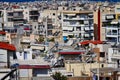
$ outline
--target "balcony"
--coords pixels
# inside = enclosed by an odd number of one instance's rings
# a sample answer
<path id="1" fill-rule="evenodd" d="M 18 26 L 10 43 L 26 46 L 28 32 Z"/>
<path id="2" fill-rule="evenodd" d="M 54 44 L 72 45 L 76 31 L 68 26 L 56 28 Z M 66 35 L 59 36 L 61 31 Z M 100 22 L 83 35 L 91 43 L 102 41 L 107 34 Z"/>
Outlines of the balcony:
<path id="1" fill-rule="evenodd" d="M 23 17 L 23 12 L 14 12 L 13 15 L 13 17 Z"/>
<path id="2" fill-rule="evenodd" d="M 39 12 L 37 11 L 30 11 L 29 14 L 31 16 L 39 16 Z"/>
<path id="3" fill-rule="evenodd" d="M 116 33 L 111 33 L 109 32 L 105 35 L 119 35 Z"/>
<path id="4" fill-rule="evenodd" d="M 117 38 L 115 37 L 106 37 L 107 42 L 115 42 L 113 43 L 117 42 Z"/>
<path id="5" fill-rule="evenodd" d="M 109 25 L 111 26 L 104 26 L 107 28 L 118 28 L 120 26 L 113 26 Z"/>
<path id="6" fill-rule="evenodd" d="M 77 27 L 81 26 L 81 24 L 77 22 L 75 23 L 66 23 L 64 24 L 63 22 L 63 26 L 67 26 L 72 27 L 72 26 Z M 84 25 L 84 24 L 83 23 L 83 25 Z"/>
<path id="7" fill-rule="evenodd" d="M 82 32 L 79 30 L 75 30 L 77 31 L 74 31 L 72 32 L 77 34 Z"/>
<path id="8" fill-rule="evenodd" d="M 90 37 L 90 35 L 88 34 L 84 34 L 84 37 Z"/>
<path id="9" fill-rule="evenodd" d="M 89 31 L 91 29 L 89 27 L 85 27 L 84 29 L 85 31 Z"/>
<path id="10" fill-rule="evenodd" d="M 13 17 L 13 12 L 8 12 L 7 15 L 9 17 Z"/>
<path id="11" fill-rule="evenodd" d="M 84 17 L 78 17 L 68 18 L 64 17 L 63 20 L 88 20 L 88 18 Z"/>
<path id="12" fill-rule="evenodd" d="M 11 36 L 11 39 L 17 38 L 17 36 L 14 32 L 13 34 L 11 34 L 10 38 Z"/>
<path id="13" fill-rule="evenodd" d="M 21 41 L 21 42 L 26 43 L 30 43 L 30 37 L 23 37 Z"/>
<path id="14" fill-rule="evenodd" d="M 106 33 L 106 37 L 118 37 L 118 34 L 116 33 Z"/>
<path id="15" fill-rule="evenodd" d="M 90 27 L 90 30 L 94 30 L 94 27 Z"/>
<path id="16" fill-rule="evenodd" d="M 16 15 L 18 16 L 13 16 L 14 19 L 23 19 L 23 15 Z"/>
<path id="17" fill-rule="evenodd" d="M 117 53 L 113 53 L 111 57 L 113 59 L 120 59 L 120 55 L 118 51 Z"/>

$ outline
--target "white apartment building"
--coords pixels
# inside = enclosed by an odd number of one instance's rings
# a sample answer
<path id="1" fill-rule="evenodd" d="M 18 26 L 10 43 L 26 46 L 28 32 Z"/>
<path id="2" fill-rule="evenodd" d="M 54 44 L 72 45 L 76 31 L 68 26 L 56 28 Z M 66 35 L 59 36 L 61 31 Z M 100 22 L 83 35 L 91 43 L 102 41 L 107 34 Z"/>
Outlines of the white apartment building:
<path id="1" fill-rule="evenodd" d="M 109 48 L 108 51 L 108 61 L 109 63 L 113 63 L 114 64 L 110 66 L 112 67 L 114 66 L 115 67 L 119 67 L 120 65 L 119 66 L 120 60 L 120 52 L 119 47 L 112 47 L 114 48 Z"/>
<path id="2" fill-rule="evenodd" d="M 75 38 L 80 38 L 82 40 L 90 40 L 94 39 L 94 34 L 93 19 L 93 12 L 91 11 L 63 11 L 62 14 L 62 20 L 61 18 L 62 22 L 62 26 L 63 34 L 63 38 L 69 38 L 69 36 L 73 36 Z"/>
<path id="3" fill-rule="evenodd" d="M 38 22 L 39 14 L 39 13 L 38 9 L 34 8 L 30 8 L 26 7 L 23 6 L 23 7 L 14 8 L 3 10 L 4 16 L 3 15 L 4 22 L 4 26 L 11 27 L 13 27 L 25 24 L 25 23 L 29 23 L 32 24 L 32 22 Z"/>

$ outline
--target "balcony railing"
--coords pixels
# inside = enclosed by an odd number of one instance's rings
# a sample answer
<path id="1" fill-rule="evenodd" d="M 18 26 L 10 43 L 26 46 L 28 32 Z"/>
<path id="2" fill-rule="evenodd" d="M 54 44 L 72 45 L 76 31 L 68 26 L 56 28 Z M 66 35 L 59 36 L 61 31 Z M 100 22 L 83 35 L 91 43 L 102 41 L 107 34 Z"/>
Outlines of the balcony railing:
<path id="1" fill-rule="evenodd" d="M 119 26 L 113 26 L 109 25 L 111 26 L 106 26 L 104 27 L 111 28 L 119 28 Z"/>
<path id="2" fill-rule="evenodd" d="M 107 35 L 119 35 L 116 33 L 107 33 Z"/>
<path id="3" fill-rule="evenodd" d="M 80 17 L 68 18 L 65 17 L 62 19 L 67 20 L 85 20 L 89 18 L 84 17 Z"/>

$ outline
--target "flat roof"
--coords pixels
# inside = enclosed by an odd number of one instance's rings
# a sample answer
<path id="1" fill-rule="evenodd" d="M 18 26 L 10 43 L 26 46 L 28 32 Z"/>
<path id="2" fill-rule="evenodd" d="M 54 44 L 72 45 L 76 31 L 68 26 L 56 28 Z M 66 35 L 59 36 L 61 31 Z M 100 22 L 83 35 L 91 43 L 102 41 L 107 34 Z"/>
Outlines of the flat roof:
<path id="1" fill-rule="evenodd" d="M 96 73 L 98 73 L 98 69 L 99 69 L 99 73 L 109 73 L 116 72 L 120 72 L 120 68 L 116 68 L 108 67 L 104 67 L 102 68 L 95 68 L 91 69 L 91 72 Z"/>
<path id="2" fill-rule="evenodd" d="M 79 11 L 71 11 L 67 10 L 69 11 L 62 11 L 62 12 L 67 14 L 80 13 L 93 13 L 93 11 L 87 11 L 83 10 Z"/>
<path id="3" fill-rule="evenodd" d="M 50 68 L 50 62 L 49 64 L 46 60 L 45 62 L 42 57 L 41 57 L 37 59 L 27 60 L 15 60 L 11 61 L 12 64 L 17 63 L 19 64 L 19 68 L 22 69 L 27 69 L 40 68 L 46 68 L 44 69 L 49 68 Z"/>
<path id="4" fill-rule="evenodd" d="M 82 54 L 86 51 L 82 50 L 62 50 L 58 53 L 61 54 L 73 54 L 71 55 L 78 54 Z"/>

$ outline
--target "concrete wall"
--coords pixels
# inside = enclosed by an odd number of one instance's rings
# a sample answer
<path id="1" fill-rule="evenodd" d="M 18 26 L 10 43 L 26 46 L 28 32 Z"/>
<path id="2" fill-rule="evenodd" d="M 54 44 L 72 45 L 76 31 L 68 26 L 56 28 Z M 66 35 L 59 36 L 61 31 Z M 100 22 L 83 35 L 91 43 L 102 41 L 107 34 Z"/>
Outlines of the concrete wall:
<path id="1" fill-rule="evenodd" d="M 92 77 L 68 77 L 68 79 L 66 80 L 92 80 Z"/>
<path id="2" fill-rule="evenodd" d="M 98 64 L 99 63 L 65 63 L 65 65 L 67 72 L 73 72 L 74 74 L 72 75 L 77 76 L 82 76 L 82 72 L 83 73 L 90 75 L 91 75 L 90 70 L 90 69 L 95 68 L 103 67 L 102 66 L 101 67 L 102 63 Z M 107 68 L 107 64 L 103 63 L 105 68 L 106 66 Z"/>
<path id="3" fill-rule="evenodd" d="M 29 80 L 32 76 L 32 69 L 21 69 L 19 70 L 20 78 L 24 78 L 22 79 L 25 80 L 25 78 L 29 78 Z"/>
<path id="4" fill-rule="evenodd" d="M 0 62 L 7 62 L 7 50 L 1 49 L 0 50 Z"/>

